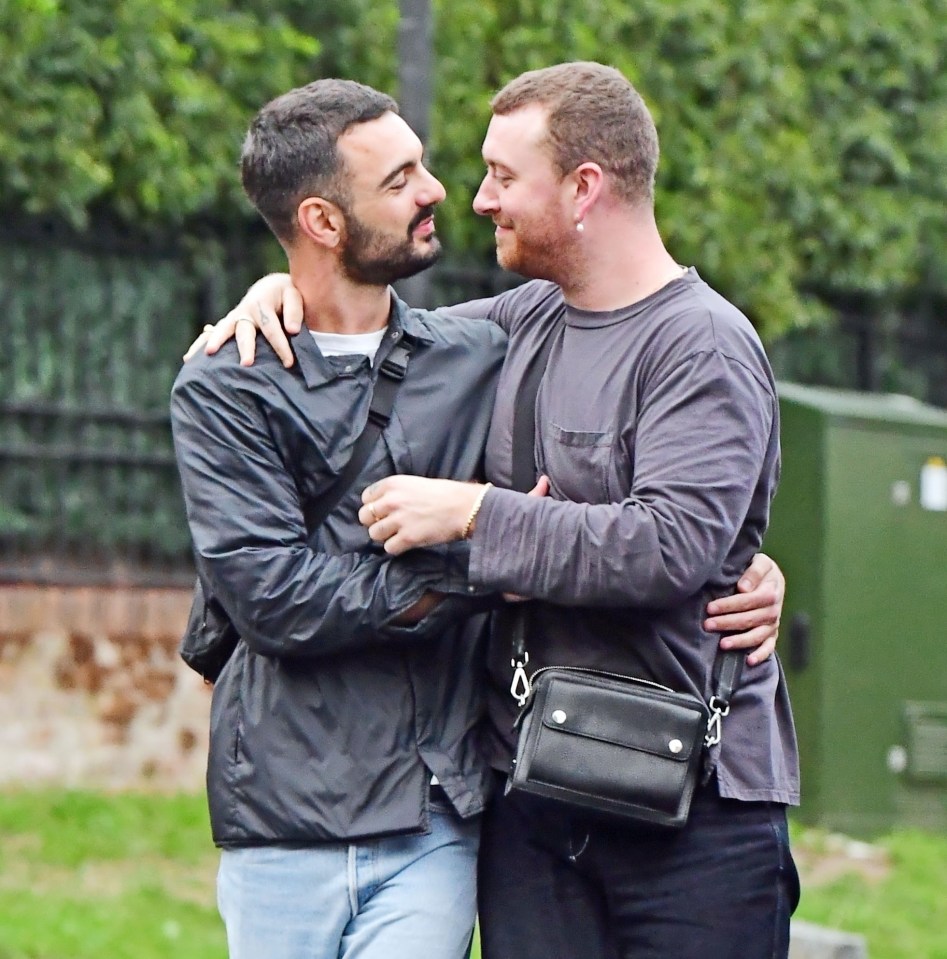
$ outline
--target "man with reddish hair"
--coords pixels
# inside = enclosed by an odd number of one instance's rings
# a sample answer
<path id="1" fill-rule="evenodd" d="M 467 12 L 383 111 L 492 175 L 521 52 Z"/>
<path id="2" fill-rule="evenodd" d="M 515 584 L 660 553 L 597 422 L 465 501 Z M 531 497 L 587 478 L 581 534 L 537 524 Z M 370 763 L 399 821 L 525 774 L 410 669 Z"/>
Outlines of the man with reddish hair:
<path id="1" fill-rule="evenodd" d="M 526 645 L 531 670 L 562 664 L 636 675 L 708 699 L 717 644 L 701 622 L 707 600 L 728 591 L 762 541 L 779 472 L 779 416 L 774 379 L 759 340 L 745 316 L 667 252 L 655 221 L 654 186 L 659 150 L 654 123 L 640 95 L 618 71 L 598 64 L 573 62 L 521 75 L 497 93 L 482 153 L 488 170 L 473 204 L 476 212 L 494 219 L 499 264 L 536 279 L 488 304 L 489 314 L 509 328 L 510 341 L 485 456 L 492 487 L 398 476 L 373 484 L 363 496 L 362 522 L 391 555 L 468 535 L 472 583 L 521 595 L 532 599 Z M 798 897 L 798 880 L 789 849 L 785 807 L 798 801 L 798 760 L 790 706 L 782 672 L 775 658 L 743 673 L 719 745 L 712 750 L 713 776 L 696 794 L 689 821 L 681 831 L 595 820 L 578 810 L 512 793 L 495 801 L 486 815 L 480 857 L 479 903 L 486 959 L 514 956 L 649 959 L 767 959 L 788 954 L 789 918 Z M 551 350 L 535 406 L 536 469 L 550 478 L 551 496 L 531 498 L 508 488 L 518 392 L 542 343 L 551 337 Z M 494 768 L 509 768 L 515 702 L 509 695 L 492 698 Z M 493 640 L 489 662 L 494 691 L 510 685 L 511 641 L 501 635 Z M 465 308 L 479 316 L 486 303 Z"/>

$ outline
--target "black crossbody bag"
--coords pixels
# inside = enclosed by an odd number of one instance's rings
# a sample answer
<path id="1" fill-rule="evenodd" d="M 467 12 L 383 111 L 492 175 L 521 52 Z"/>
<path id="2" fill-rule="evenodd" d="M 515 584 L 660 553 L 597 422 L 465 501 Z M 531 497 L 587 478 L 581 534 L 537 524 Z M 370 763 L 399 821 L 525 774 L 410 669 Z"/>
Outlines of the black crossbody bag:
<path id="1" fill-rule="evenodd" d="M 342 498 L 360 473 L 371 451 L 389 422 L 397 391 L 406 374 L 411 347 L 403 337 L 381 363 L 375 381 L 366 425 L 356 441 L 349 461 L 329 490 L 317 500 L 302 504 L 307 533 L 310 537 Z M 201 675 L 207 683 L 215 683 L 240 641 L 239 634 L 218 600 L 206 594 L 198 577 L 187 623 L 179 648 L 179 653 L 185 663 Z"/>
<path id="2" fill-rule="evenodd" d="M 505 791 L 527 793 L 568 804 L 589 813 L 678 828 L 686 823 L 697 782 L 710 774 L 709 748 L 720 741 L 723 719 L 729 712 L 731 695 L 739 680 L 745 658 L 741 651 L 718 652 L 714 665 L 713 694 L 707 703 L 694 694 L 677 692 L 645 679 L 572 666 L 548 666 L 526 678 L 525 667 L 529 660 L 526 648 L 530 603 L 509 608 L 501 621 L 512 642 L 512 660 L 515 670 L 511 691 L 522 707 L 516 722 L 517 749 Z M 539 385 L 554 335 L 550 335 L 525 375 L 513 428 L 513 488 L 526 492 L 535 482 L 535 406 Z"/>

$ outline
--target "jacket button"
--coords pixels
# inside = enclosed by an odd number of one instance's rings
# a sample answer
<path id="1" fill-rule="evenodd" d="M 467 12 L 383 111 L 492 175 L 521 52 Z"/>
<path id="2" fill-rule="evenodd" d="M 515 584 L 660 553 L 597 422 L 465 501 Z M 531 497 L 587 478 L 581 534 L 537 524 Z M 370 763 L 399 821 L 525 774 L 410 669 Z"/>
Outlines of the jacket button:
<path id="1" fill-rule="evenodd" d="M 553 711 L 551 717 L 554 722 L 558 724 L 563 724 L 567 718 L 567 714 L 562 709 L 558 709 Z"/>
<path id="2" fill-rule="evenodd" d="M 671 753 L 676 754 L 680 753 L 683 748 L 683 743 L 678 739 L 673 739 L 669 742 L 668 747 Z"/>

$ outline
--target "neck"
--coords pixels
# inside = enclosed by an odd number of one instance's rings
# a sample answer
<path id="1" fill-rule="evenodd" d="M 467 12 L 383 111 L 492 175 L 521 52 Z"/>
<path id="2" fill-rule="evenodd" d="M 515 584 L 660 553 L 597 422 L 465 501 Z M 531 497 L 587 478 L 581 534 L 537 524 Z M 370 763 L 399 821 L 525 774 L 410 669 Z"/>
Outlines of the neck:
<path id="1" fill-rule="evenodd" d="M 602 211 L 587 220 L 586 229 L 579 239 L 575 265 L 561 284 L 567 303 L 580 309 L 595 311 L 609 311 L 632 305 L 651 295 L 682 275 L 684 271 L 666 249 L 660 236 L 651 210 L 623 210 L 608 212 Z"/>
<path id="2" fill-rule="evenodd" d="M 387 326 L 391 305 L 391 296 L 387 285 L 374 286 L 354 282 L 340 273 L 334 259 L 291 256 L 289 265 L 292 281 L 302 297 L 304 308 L 304 322 L 308 329 L 323 332 L 341 334 L 358 334 L 374 332 Z"/>

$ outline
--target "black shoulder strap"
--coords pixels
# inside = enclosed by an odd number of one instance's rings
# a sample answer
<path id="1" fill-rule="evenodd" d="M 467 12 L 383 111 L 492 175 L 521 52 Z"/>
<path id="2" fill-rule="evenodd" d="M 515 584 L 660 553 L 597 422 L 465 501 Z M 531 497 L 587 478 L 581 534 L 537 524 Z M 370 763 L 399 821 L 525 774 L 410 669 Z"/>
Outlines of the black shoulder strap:
<path id="1" fill-rule="evenodd" d="M 535 414 L 538 391 L 546 366 L 548 357 L 560 324 L 554 323 L 538 351 L 529 362 L 517 398 L 517 407 L 514 414 L 512 444 L 512 489 L 527 493 L 536 483 L 535 452 Z"/>
<path id="2" fill-rule="evenodd" d="M 528 363 L 519 391 L 513 423 L 511 487 L 516 491 L 528 492 L 536 483 L 535 442 L 536 407 L 538 391 L 547 364 L 547 360 L 559 327 L 559 323 L 553 323 L 539 349 Z M 529 613 L 529 603 L 510 604 L 499 611 L 497 623 L 498 633 L 509 636 L 514 661 L 525 667 Z"/>
<path id="3" fill-rule="evenodd" d="M 709 748 L 721 743 L 723 719 L 730 713 L 731 698 L 740 681 L 746 657 L 745 650 L 721 650 L 718 645 L 712 675 L 712 692 L 708 704 L 710 710 L 704 742 L 704 752 L 702 781 L 705 785 L 710 779 L 716 767 L 716 760 Z"/>
<path id="4" fill-rule="evenodd" d="M 324 496 L 303 504 L 306 527 L 310 535 L 316 529 L 339 501 L 356 477 L 389 420 L 397 391 L 405 375 L 411 347 L 403 341 L 392 349 L 381 365 L 375 380 L 367 424 L 356 441 L 352 456 L 343 471 Z M 204 591 L 198 576 L 187 626 L 179 648 L 183 659 L 210 683 L 215 681 L 239 642 L 239 636 L 219 602 Z"/>
<path id="5" fill-rule="evenodd" d="M 405 376 L 412 346 L 402 337 L 381 363 L 376 377 L 366 425 L 356 441 L 351 457 L 343 470 L 328 491 L 322 496 L 304 504 L 304 514 L 308 533 L 312 533 L 340 501 L 357 477 L 381 434 L 389 422 L 395 398 L 401 383 Z"/>

